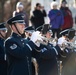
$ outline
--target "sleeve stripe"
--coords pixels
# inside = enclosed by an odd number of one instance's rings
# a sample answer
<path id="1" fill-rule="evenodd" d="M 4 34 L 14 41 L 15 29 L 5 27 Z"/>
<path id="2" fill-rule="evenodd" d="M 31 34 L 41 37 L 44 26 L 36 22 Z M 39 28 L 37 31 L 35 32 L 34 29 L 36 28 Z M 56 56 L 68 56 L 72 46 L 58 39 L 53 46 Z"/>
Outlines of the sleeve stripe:
<path id="1" fill-rule="evenodd" d="M 56 49 L 56 48 L 53 47 L 53 48 L 55 51 L 58 56 L 58 53 Z"/>
<path id="2" fill-rule="evenodd" d="M 31 51 L 32 51 L 32 49 L 29 44 L 26 44 Z"/>

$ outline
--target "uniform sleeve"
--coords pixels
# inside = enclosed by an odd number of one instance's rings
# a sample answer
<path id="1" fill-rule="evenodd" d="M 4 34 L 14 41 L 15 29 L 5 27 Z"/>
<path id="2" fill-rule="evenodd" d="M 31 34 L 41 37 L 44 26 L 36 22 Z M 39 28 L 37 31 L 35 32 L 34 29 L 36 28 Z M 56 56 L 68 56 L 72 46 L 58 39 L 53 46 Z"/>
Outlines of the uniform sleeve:
<path id="1" fill-rule="evenodd" d="M 0 60 L 4 60 L 4 50 L 0 45 Z"/>
<path id="2" fill-rule="evenodd" d="M 45 50 L 43 50 L 43 53 L 42 51 L 40 55 L 41 57 L 42 58 L 47 59 L 51 59 L 57 56 L 61 50 L 60 49 L 57 45 L 56 47 L 50 47 L 48 50 L 48 48 Z M 42 48 L 44 49 L 46 48 Z"/>
<path id="3" fill-rule="evenodd" d="M 24 47 L 19 46 L 18 44 L 12 41 L 6 41 L 5 43 L 5 47 L 6 53 L 7 55 L 7 53 L 15 57 L 20 58 L 25 58 L 25 56 L 27 56 L 32 50 L 35 46 L 33 42 L 31 40 L 28 44 L 24 45 Z"/>
<path id="4" fill-rule="evenodd" d="M 52 48 L 51 50 L 47 50 L 43 52 L 40 53 L 40 57 L 44 59 L 51 59 L 56 56 L 56 54 L 54 50 Z"/>

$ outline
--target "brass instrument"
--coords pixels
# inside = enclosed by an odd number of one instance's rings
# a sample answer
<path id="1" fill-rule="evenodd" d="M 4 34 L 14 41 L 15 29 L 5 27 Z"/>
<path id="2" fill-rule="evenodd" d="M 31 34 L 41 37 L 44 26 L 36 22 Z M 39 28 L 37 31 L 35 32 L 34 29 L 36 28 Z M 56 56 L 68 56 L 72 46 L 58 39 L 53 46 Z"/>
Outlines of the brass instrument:
<path id="1" fill-rule="evenodd" d="M 47 38 L 43 35 L 39 35 L 39 39 L 40 38 L 43 40 L 38 40 L 39 43 L 46 45 L 49 43 L 53 44 L 55 47 L 57 43 L 57 39 L 53 39 L 52 37 L 49 39 Z"/>
<path id="2" fill-rule="evenodd" d="M 38 75 L 38 64 L 36 58 L 33 58 L 32 56 L 32 61 L 35 68 L 35 75 Z"/>
<path id="3" fill-rule="evenodd" d="M 64 49 L 67 48 L 73 51 L 74 50 L 76 50 L 76 40 L 71 42 L 66 41 L 68 42 L 62 44 L 60 47 Z"/>

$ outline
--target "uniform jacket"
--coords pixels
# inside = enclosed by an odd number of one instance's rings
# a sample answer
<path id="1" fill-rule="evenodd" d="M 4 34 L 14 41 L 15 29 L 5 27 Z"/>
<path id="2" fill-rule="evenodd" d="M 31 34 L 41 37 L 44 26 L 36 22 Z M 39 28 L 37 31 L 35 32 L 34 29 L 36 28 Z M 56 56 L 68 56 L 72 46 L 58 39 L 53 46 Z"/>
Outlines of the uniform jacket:
<path id="1" fill-rule="evenodd" d="M 0 38 L 0 62 L 1 60 L 4 61 L 4 53 L 5 55 L 4 48 L 4 40 Z"/>
<path id="2" fill-rule="evenodd" d="M 62 26 L 64 22 L 63 15 L 61 11 L 56 9 L 57 10 L 53 9 L 51 11 L 50 9 L 48 16 L 50 20 L 50 23 L 53 29 L 58 29 L 62 27 L 60 26 Z"/>
<path id="3" fill-rule="evenodd" d="M 0 75 L 7 75 L 7 61 L 5 61 L 5 56 L 4 43 L 4 39 L 1 39 L 0 37 Z"/>
<path id="4" fill-rule="evenodd" d="M 26 41 L 20 36 L 15 33 L 13 33 L 11 37 L 8 38 L 5 42 L 5 48 L 7 57 L 8 65 L 8 75 L 31 75 L 31 51 L 34 47 L 35 46 L 33 42 L 31 41 L 27 44 L 26 45 Z"/>
<path id="5" fill-rule="evenodd" d="M 58 69 L 57 58 L 56 60 L 57 55 L 55 51 L 53 46 L 50 44 L 46 45 L 48 46 L 42 45 L 41 46 L 41 52 L 34 52 L 34 55 L 37 60 L 38 64 L 38 75 L 58 75 Z M 56 50 L 59 50 L 56 52 L 60 52 L 60 48 L 57 46 L 56 45 Z"/>

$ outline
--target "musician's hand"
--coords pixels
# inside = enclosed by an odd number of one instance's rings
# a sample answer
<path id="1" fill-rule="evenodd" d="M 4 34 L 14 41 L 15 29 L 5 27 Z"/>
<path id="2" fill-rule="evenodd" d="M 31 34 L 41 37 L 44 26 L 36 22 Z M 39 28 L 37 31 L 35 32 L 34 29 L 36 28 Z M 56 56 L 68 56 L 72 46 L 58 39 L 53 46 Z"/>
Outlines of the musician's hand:
<path id="1" fill-rule="evenodd" d="M 34 31 L 31 37 L 31 39 L 35 44 L 35 45 L 39 47 L 40 46 L 40 42 L 38 42 L 42 40 L 41 35 L 39 31 L 36 31 L 35 33 Z"/>

